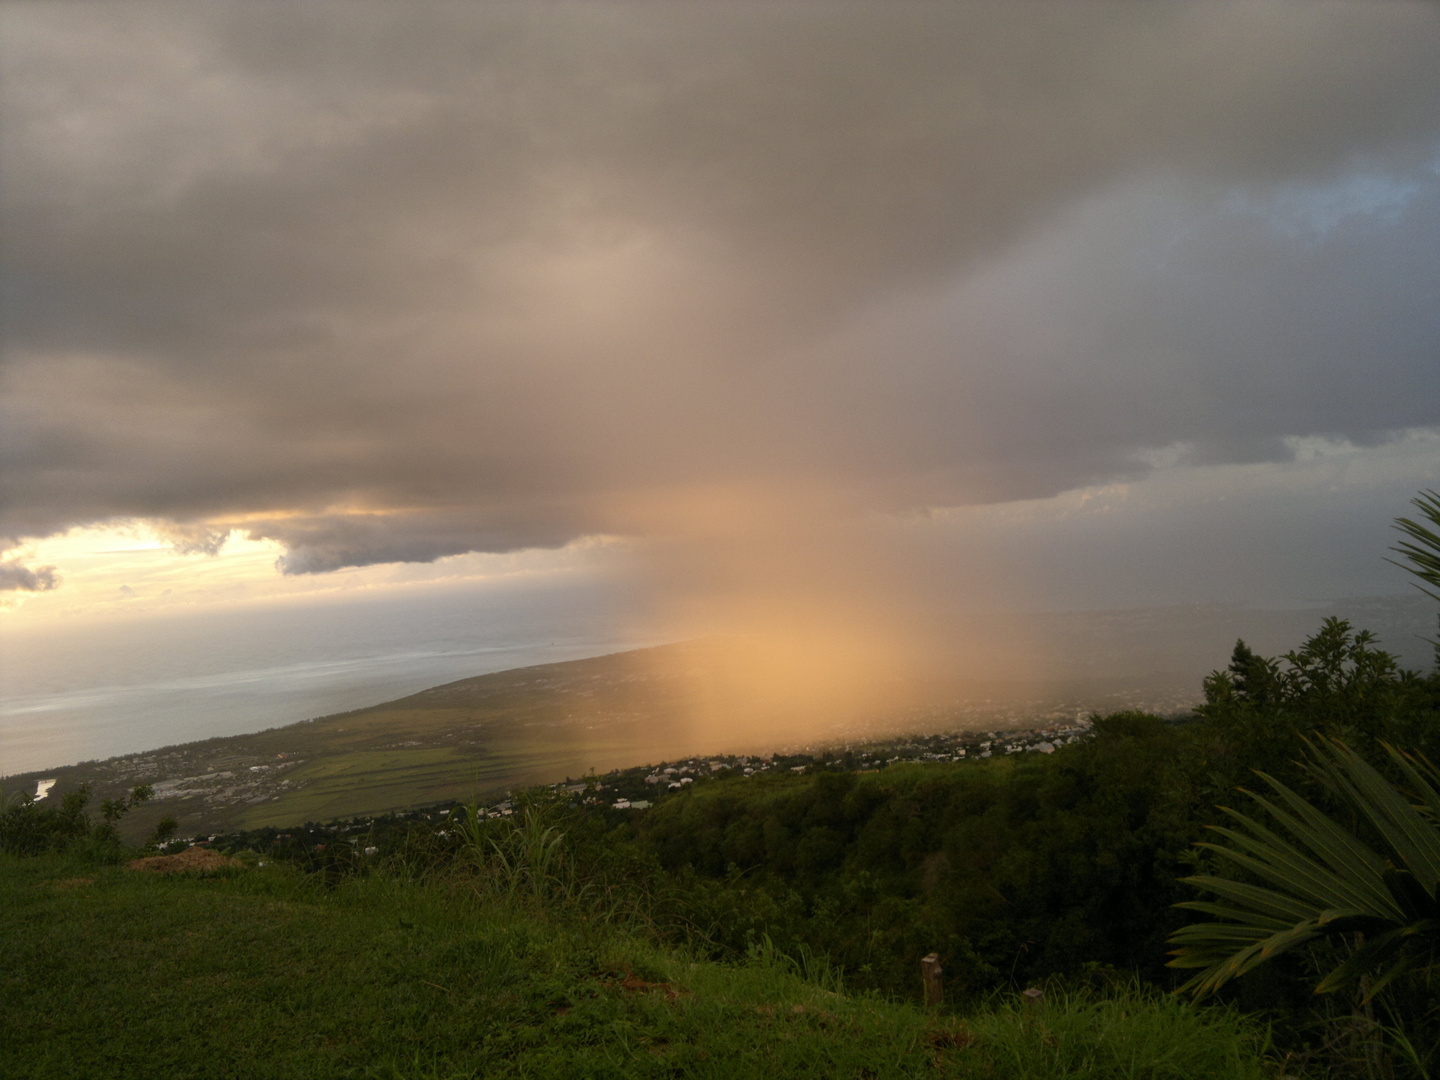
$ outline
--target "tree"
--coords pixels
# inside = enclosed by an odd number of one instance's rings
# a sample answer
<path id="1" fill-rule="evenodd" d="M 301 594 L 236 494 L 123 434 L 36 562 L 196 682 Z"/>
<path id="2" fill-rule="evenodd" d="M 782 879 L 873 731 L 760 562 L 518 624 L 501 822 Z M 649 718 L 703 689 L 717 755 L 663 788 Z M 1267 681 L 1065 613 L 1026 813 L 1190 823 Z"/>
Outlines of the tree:
<path id="1" fill-rule="evenodd" d="M 1205 683 L 1206 701 L 1212 704 L 1222 697 L 1232 696 L 1261 707 L 1268 705 L 1278 696 L 1281 680 L 1277 661 L 1260 656 L 1252 651 L 1242 639 L 1238 638 L 1226 673 L 1213 672 Z"/>
<path id="2" fill-rule="evenodd" d="M 1433 690 L 1415 674 L 1401 670 L 1394 656 L 1379 648 L 1372 633 L 1354 630 L 1348 621 L 1331 616 L 1301 646 L 1276 660 L 1257 656 L 1242 641 L 1237 642 L 1228 671 L 1213 671 L 1204 682 L 1206 702 L 1197 709 L 1213 752 L 1210 764 L 1216 793 L 1229 790 L 1259 769 L 1292 785 L 1306 781 L 1295 760 L 1304 752 L 1304 739 L 1313 735 L 1341 739 L 1367 759 L 1383 764 L 1387 759 L 1381 743 L 1428 749 L 1439 734 Z"/>

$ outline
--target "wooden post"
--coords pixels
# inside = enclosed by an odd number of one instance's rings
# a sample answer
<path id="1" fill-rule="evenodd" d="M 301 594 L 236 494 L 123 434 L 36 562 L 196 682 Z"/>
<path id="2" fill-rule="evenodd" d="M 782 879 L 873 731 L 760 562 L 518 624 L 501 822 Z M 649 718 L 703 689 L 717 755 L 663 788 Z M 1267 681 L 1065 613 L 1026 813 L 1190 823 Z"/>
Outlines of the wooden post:
<path id="1" fill-rule="evenodd" d="M 1043 1012 L 1044 1004 L 1043 991 L 1033 987 L 1025 990 L 1022 994 L 1026 1015 L 1037 1016 Z"/>
<path id="2" fill-rule="evenodd" d="M 943 999 L 942 969 L 938 953 L 931 953 L 921 959 L 922 978 L 924 986 L 925 1006 L 930 1007 L 937 1007 L 942 1003 Z"/>

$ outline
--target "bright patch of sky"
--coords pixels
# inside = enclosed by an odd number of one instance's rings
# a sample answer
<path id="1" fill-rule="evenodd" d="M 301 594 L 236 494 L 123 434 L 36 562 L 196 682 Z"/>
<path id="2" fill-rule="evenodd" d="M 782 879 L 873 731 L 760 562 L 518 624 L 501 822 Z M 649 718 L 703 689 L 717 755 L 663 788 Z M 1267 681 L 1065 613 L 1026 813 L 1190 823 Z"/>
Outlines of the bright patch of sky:
<path id="1" fill-rule="evenodd" d="M 535 549 L 503 554 L 470 553 L 425 563 L 391 563 L 344 569 L 326 575 L 282 576 L 275 566 L 284 549 L 275 541 L 250 539 L 240 530 L 232 530 L 213 554 L 180 551 L 166 536 L 164 524 L 136 521 L 73 529 L 61 535 L 31 542 L 11 555 L 32 564 L 57 566 L 62 585 L 50 591 L 3 594 L 11 630 L 58 620 L 76 621 L 296 601 L 394 594 L 431 588 L 559 577 L 592 571 L 603 553 L 623 546 L 617 540 L 590 537 L 558 549 Z"/>
<path id="2" fill-rule="evenodd" d="M 1270 228 L 1292 239 L 1321 241 L 1338 228 L 1348 225 L 1390 226 L 1397 223 L 1419 193 L 1440 181 L 1440 149 L 1434 158 L 1408 174 L 1369 169 L 1357 170 L 1330 182 L 1315 184 L 1286 184 L 1269 188 L 1246 188 L 1232 192 L 1221 204 L 1226 211 L 1257 217 Z"/>

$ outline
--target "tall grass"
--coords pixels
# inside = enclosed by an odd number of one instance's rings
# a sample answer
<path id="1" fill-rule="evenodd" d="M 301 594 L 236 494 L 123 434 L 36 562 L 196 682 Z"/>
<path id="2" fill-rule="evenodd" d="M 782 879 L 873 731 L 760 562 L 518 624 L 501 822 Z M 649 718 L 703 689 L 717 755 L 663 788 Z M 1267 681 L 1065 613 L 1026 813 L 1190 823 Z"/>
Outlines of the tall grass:
<path id="1" fill-rule="evenodd" d="M 534 903 L 563 903 L 574 900 L 577 885 L 573 858 L 564 846 L 564 833 L 554 821 L 557 809 L 536 802 L 523 805 L 513 818 L 490 819 L 475 805 L 466 806 L 458 825 L 462 840 L 461 859 L 475 868 L 492 888 L 509 901 L 528 901 Z"/>
<path id="2" fill-rule="evenodd" d="M 1136 984 L 1101 996 L 1081 991 L 1050 989 L 1040 1009 L 1029 1007 L 1010 995 L 995 1000 L 965 1020 L 960 1029 L 999 1075 L 1016 1078 L 1066 1077 L 1075 1080 L 1176 1080 L 1188 1077 L 1261 1077 L 1266 1075 L 1265 1054 L 1271 1049 L 1268 1029 L 1226 1007 L 1197 1007 L 1177 997 L 1148 990 Z"/>
<path id="3" fill-rule="evenodd" d="M 771 968 L 815 987 L 823 992 L 838 996 L 842 993 L 843 983 L 842 972 L 832 964 L 827 956 L 812 949 L 802 943 L 798 945 L 792 953 L 783 952 L 777 948 L 768 934 L 764 934 L 747 949 L 747 961 L 752 967 Z"/>
<path id="4" fill-rule="evenodd" d="M 417 867 L 429 867 L 429 874 L 448 879 L 469 874 L 465 886 L 482 898 L 555 914 L 562 912 L 587 924 L 625 928 L 674 943 L 701 944 L 706 933 L 685 916 L 686 901 L 677 888 L 665 889 L 654 862 L 637 863 L 632 855 L 607 845 L 574 840 L 574 832 L 584 825 L 566 803 L 543 792 L 530 792 L 518 799 L 515 813 L 508 817 L 487 816 L 475 803 L 456 809 L 450 823 L 458 840 L 456 850 L 437 854 L 425 850 L 405 869 L 414 877 Z"/>

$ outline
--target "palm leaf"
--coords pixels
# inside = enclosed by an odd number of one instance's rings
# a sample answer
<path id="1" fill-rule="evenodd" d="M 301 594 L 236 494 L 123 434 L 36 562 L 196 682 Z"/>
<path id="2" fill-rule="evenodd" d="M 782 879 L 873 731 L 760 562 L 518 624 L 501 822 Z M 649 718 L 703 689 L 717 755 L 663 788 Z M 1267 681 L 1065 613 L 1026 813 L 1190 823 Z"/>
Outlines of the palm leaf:
<path id="1" fill-rule="evenodd" d="M 1321 909 L 1309 901 L 1296 899 L 1279 891 L 1229 879 L 1206 875 L 1196 875 L 1182 880 L 1241 906 L 1228 908 L 1232 911 L 1244 911 L 1247 919 L 1276 922 L 1288 926 L 1300 920 L 1317 917 Z"/>
<path id="2" fill-rule="evenodd" d="M 1413 933 L 1409 926 L 1394 929 L 1365 941 L 1346 959 L 1322 979 L 1316 988 L 1316 993 L 1326 993 L 1341 989 L 1357 981 L 1394 956 Z M 1366 1001 L 1397 976 L 1415 965 L 1419 957 L 1399 957 L 1369 986 L 1365 995 Z"/>
<path id="3" fill-rule="evenodd" d="M 1417 800 L 1420 811 L 1425 814 L 1432 825 L 1440 820 L 1440 790 L 1436 786 L 1440 781 L 1440 771 L 1427 757 L 1417 752 L 1413 754 L 1401 752 L 1388 744 L 1382 744 L 1390 757 L 1410 785 L 1412 797 Z"/>
<path id="4" fill-rule="evenodd" d="M 1381 879 L 1386 863 L 1384 859 L 1306 800 L 1273 778 L 1264 777 L 1288 806 L 1297 811 L 1297 816 L 1291 816 L 1263 797 L 1253 796 L 1258 803 L 1269 811 L 1292 835 L 1323 860 L 1324 864 L 1341 883 L 1337 888 L 1349 897 L 1348 902 L 1357 906 L 1370 905 L 1382 910 L 1388 907 L 1399 913 Z"/>
<path id="5" fill-rule="evenodd" d="M 1249 924 L 1259 928 L 1267 928 L 1277 930 L 1293 924 L 1295 920 L 1278 917 L 1267 916 L 1259 905 L 1252 905 L 1249 909 L 1205 901 L 1187 901 L 1174 906 L 1223 918 L 1244 918 Z M 1180 880 L 1205 888 L 1205 881 L 1224 881 L 1226 885 L 1237 884 L 1224 879 L 1191 877 Z"/>
<path id="6" fill-rule="evenodd" d="M 1387 749 L 1417 794 L 1409 800 L 1376 770 L 1341 742 L 1312 743 L 1306 769 L 1370 826 L 1380 850 L 1374 849 L 1300 795 L 1272 777 L 1257 773 L 1274 793 L 1269 797 L 1246 792 L 1279 826 L 1279 832 L 1240 812 L 1220 807 L 1239 827 L 1211 826 L 1221 840 L 1199 844 L 1264 884 L 1200 874 L 1182 880 L 1219 898 L 1184 902 L 1176 906 L 1214 917 L 1182 927 L 1171 936 L 1173 968 L 1200 970 L 1182 987 L 1202 997 L 1266 961 L 1320 937 L 1363 930 L 1369 938 L 1319 982 L 1317 993 L 1327 993 L 1373 975 L 1366 992 L 1371 997 L 1404 973 L 1429 963 L 1440 934 L 1440 903 L 1435 894 L 1440 875 L 1440 774 L 1430 762 Z"/>
<path id="7" fill-rule="evenodd" d="M 1335 757 L 1317 756 L 1315 761 L 1307 763 L 1307 770 L 1321 780 L 1328 779 L 1335 790 L 1360 812 L 1371 825 L 1394 849 L 1405 866 L 1428 894 L 1433 895 L 1440 880 L 1440 835 L 1411 802 L 1385 780 L 1380 773 L 1346 746 L 1332 740 Z"/>
<path id="8" fill-rule="evenodd" d="M 1440 534 L 1411 519 L 1398 517 L 1393 526 L 1410 538 L 1390 549 L 1405 558 L 1409 565 L 1393 560 L 1387 560 L 1411 573 L 1425 583 L 1440 588 Z M 1411 503 L 1432 523 L 1440 528 L 1440 493 L 1429 489 L 1413 499 Z M 1434 599 L 1440 600 L 1440 595 L 1417 582 L 1417 587 Z"/>
<path id="9" fill-rule="evenodd" d="M 1399 916 L 1401 912 L 1383 885 L 1376 886 L 1385 868 L 1384 861 L 1364 848 L 1365 859 L 1347 849 L 1333 850 L 1328 865 L 1317 861 L 1277 834 L 1232 811 L 1232 815 L 1248 825 L 1259 835 L 1255 837 L 1220 827 L 1210 827 L 1233 842 L 1231 847 L 1204 843 L 1200 844 L 1301 900 L 1323 907 L 1343 906 L 1376 913 Z M 1303 825 L 1276 808 L 1273 812 L 1296 831 L 1307 832 Z M 1311 835 L 1311 845 L 1325 850 L 1324 839 Z M 1257 796 L 1257 801 L 1268 807 L 1273 805 Z"/>

